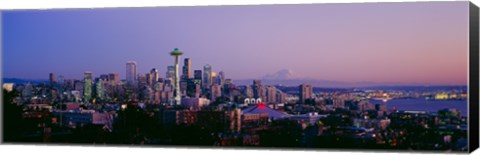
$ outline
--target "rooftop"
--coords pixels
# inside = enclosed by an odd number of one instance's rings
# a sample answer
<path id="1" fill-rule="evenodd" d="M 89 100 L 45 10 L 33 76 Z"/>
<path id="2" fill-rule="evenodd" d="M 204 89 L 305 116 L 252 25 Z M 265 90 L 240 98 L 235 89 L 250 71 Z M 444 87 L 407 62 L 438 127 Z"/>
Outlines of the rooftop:
<path id="1" fill-rule="evenodd" d="M 279 119 L 283 118 L 288 117 L 288 114 L 272 109 L 264 104 L 265 103 L 260 103 L 246 108 L 242 110 L 242 114 L 258 114 L 267 113 L 269 117 L 270 118 L 275 119 Z"/>

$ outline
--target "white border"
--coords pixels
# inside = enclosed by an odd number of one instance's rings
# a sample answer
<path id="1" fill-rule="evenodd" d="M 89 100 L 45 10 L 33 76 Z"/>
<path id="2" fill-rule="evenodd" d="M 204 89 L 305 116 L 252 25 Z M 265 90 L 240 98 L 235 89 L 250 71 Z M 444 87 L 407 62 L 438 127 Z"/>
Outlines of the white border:
<path id="1" fill-rule="evenodd" d="M 379 0 L 201 0 L 178 0 L 172 1 L 162 0 L 80 0 L 76 1 L 72 0 L 4 0 L 0 2 L 0 9 L 40 9 L 63 8 L 93 8 L 116 7 L 140 7 L 163 6 L 194 6 L 217 5 L 245 5 L 268 4 L 299 4 L 322 3 L 346 3 L 373 2 L 379 2 Z M 418 2 L 425 1 L 427 0 L 380 0 L 382 2 Z M 433 0 L 436 1 L 466 1 L 464 0 Z"/>

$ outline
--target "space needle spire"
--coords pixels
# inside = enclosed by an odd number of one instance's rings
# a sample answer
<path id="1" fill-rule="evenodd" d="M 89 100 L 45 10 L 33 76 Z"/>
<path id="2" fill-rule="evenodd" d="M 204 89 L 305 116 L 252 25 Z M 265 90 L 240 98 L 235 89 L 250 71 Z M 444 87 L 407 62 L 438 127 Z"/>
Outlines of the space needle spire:
<path id="1" fill-rule="evenodd" d="M 177 48 L 174 49 L 174 50 L 170 52 L 170 55 L 174 57 L 175 77 L 174 75 L 174 104 L 179 105 L 181 102 L 181 95 L 180 88 L 179 69 L 179 60 L 180 56 L 184 53 Z"/>

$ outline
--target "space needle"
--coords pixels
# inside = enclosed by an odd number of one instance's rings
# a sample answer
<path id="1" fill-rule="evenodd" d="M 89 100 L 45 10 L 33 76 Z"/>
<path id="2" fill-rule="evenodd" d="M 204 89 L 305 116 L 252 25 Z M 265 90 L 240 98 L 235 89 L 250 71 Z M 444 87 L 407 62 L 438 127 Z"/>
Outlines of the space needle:
<path id="1" fill-rule="evenodd" d="M 174 57 L 175 65 L 174 64 L 175 68 L 174 85 L 174 104 L 179 105 L 181 102 L 180 90 L 179 85 L 180 87 L 179 72 L 179 60 L 180 56 L 184 53 L 177 48 L 174 49 L 174 50 L 170 52 L 170 55 Z"/>

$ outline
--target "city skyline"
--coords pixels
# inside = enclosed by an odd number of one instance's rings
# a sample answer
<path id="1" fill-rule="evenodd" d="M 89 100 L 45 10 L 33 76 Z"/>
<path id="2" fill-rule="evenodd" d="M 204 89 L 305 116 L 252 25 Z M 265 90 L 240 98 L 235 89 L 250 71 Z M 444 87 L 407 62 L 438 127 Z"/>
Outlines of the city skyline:
<path id="1" fill-rule="evenodd" d="M 467 152 L 476 148 L 469 132 L 478 130 L 472 124 L 472 105 L 476 91 L 471 78 L 469 62 L 478 61 L 470 57 L 473 37 L 468 34 L 475 23 L 468 20 L 475 19 L 473 5 L 468 2 L 419 2 L 411 3 L 322 4 L 292 5 L 228 6 L 139 8 L 5 11 L 1 13 L 2 35 L 2 99 L 4 116 L 3 141 L 11 143 L 143 146 L 191 146 L 311 149 L 356 149 L 410 151 Z"/>
<path id="2" fill-rule="evenodd" d="M 468 3 L 442 3 L 360 4 L 339 5 L 331 4 L 305 5 L 255 6 L 223 6 L 199 8 L 188 7 L 142 8 L 132 12 L 125 8 L 94 10 L 7 11 L 3 12 L 4 28 L 3 77 L 30 79 L 46 79 L 51 71 L 66 78 L 81 79 L 84 71 L 92 71 L 95 77 L 113 72 L 118 73 L 121 79 L 125 79 L 125 62 L 132 60 L 138 63 L 137 73 L 147 73 L 153 68 L 158 69 L 161 76 L 166 72 L 167 66 L 174 64 L 167 52 L 176 47 L 187 53 L 183 58 L 191 58 L 192 70 L 201 70 L 205 64 L 211 64 L 213 72 L 225 71 L 232 80 L 256 79 L 283 69 L 290 69 L 302 76 L 316 79 L 352 82 L 366 81 L 375 82 L 385 82 L 456 85 L 466 85 L 467 75 L 468 12 L 462 10 Z M 407 9 L 412 12 L 399 14 L 394 11 Z M 300 13 L 291 13 L 300 9 L 305 10 Z M 28 53 L 32 57 L 22 57 Z M 385 35 L 386 31 L 393 35 Z M 143 18 L 136 18 L 148 14 Z M 29 46 L 22 45 L 29 42 Z M 331 15 L 325 16 L 328 11 Z M 285 32 L 280 30 L 292 30 Z"/>

